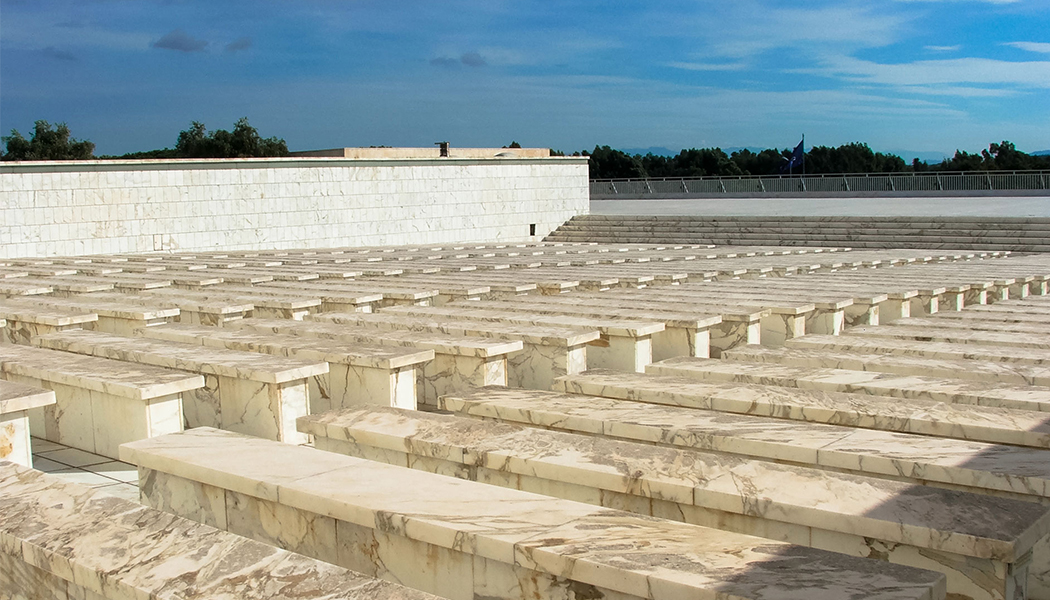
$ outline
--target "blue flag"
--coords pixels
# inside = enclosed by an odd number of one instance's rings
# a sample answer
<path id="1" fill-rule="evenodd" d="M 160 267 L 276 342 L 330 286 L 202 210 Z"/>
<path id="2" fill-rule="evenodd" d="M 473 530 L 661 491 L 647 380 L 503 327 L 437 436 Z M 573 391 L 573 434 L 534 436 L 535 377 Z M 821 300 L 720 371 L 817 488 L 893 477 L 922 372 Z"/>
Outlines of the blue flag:
<path id="1" fill-rule="evenodd" d="M 793 168 L 804 166 L 804 135 L 802 140 L 794 149 L 790 157 L 791 158 L 785 158 L 780 168 L 780 173 L 793 172 Z"/>

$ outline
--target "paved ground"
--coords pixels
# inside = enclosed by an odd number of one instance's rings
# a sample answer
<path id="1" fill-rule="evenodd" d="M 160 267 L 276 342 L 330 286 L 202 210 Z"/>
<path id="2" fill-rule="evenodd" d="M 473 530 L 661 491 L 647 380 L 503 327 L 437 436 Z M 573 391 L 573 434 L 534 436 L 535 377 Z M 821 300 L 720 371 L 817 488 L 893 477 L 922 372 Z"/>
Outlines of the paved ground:
<path id="1" fill-rule="evenodd" d="M 1001 217 L 1050 217 L 1050 195 L 1039 197 L 1028 196 L 1018 197 L 857 198 L 773 198 L 657 199 L 590 200 L 591 214 L 624 215 L 803 216 L 978 216 Z"/>
<path id="2" fill-rule="evenodd" d="M 122 462 L 38 438 L 32 437 L 31 441 L 33 456 L 33 468 L 54 475 L 66 481 L 80 484 L 99 489 L 109 494 L 138 502 L 139 494 L 137 485 L 138 474 L 136 465 Z"/>

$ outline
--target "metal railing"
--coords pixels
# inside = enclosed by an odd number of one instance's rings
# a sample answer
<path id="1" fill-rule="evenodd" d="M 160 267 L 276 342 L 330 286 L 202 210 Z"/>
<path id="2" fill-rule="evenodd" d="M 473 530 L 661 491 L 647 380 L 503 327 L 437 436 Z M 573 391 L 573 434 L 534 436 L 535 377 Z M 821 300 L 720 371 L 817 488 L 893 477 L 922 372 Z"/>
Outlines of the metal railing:
<path id="1" fill-rule="evenodd" d="M 748 176 L 721 176 L 690 178 L 606 179 L 590 180 L 590 194 L 592 198 L 641 197 L 653 195 L 740 194 L 831 192 L 924 192 L 1042 190 L 1050 190 L 1050 171 L 984 171 L 980 172 L 925 172 L 911 173 Z"/>

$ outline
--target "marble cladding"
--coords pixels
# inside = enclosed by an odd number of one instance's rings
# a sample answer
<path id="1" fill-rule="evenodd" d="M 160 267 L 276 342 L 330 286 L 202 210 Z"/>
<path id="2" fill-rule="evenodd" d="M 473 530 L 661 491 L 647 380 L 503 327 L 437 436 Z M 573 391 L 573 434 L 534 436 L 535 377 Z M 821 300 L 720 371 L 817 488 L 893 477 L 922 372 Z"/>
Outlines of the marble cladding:
<path id="1" fill-rule="evenodd" d="M 952 598 L 1013 598 L 1016 583 L 1009 574 L 1023 574 L 1034 544 L 1050 531 L 1050 511 L 1037 504 L 795 466 L 532 428 L 520 425 L 395 409 L 359 409 L 303 417 L 297 422 L 301 430 L 314 436 L 315 447 L 352 456 L 644 514 L 945 572 Z"/>
<path id="2" fill-rule="evenodd" d="M 589 193 L 586 158 L 507 159 L 461 159 L 374 161 L 331 159 L 260 159 L 177 161 L 121 161 L 5 165 L 0 171 L 0 258 L 167 250 L 264 249 L 310 246 L 318 240 L 342 240 L 362 245 L 480 241 L 537 241 L 572 216 L 588 212 Z M 535 236 L 530 237 L 529 224 L 536 224 Z"/>
<path id="3" fill-rule="evenodd" d="M 550 598 L 668 599 L 723 596 L 754 599 L 883 598 L 942 598 L 946 584 L 942 574 L 670 521 L 461 480 L 365 460 L 208 429 L 199 429 L 122 446 L 123 457 L 138 464 L 144 500 L 170 511 L 188 504 L 198 516 L 259 540 L 333 560 L 359 572 L 401 582 L 454 600 Z"/>
<path id="4" fill-rule="evenodd" d="M 96 490 L 0 460 L 0 598 L 24 600 L 138 600 L 147 598 L 193 600 L 227 598 L 245 600 L 438 600 L 432 596 L 255 541 Z"/>

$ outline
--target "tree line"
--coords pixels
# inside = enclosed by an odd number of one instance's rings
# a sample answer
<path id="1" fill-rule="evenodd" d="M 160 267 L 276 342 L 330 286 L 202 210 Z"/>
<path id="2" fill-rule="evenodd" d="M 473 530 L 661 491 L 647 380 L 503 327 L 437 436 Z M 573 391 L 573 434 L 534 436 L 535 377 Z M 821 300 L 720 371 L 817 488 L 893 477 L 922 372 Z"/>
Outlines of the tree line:
<path id="1" fill-rule="evenodd" d="M 674 156 L 629 154 L 606 146 L 596 146 L 592 152 L 577 152 L 573 155 L 589 157 L 591 179 L 767 175 L 781 174 L 792 153 L 791 149 L 766 149 L 759 152 L 743 149 L 728 154 L 719 148 L 687 149 Z M 813 146 L 804 155 L 805 174 L 866 173 L 884 173 L 944 171 L 1050 170 L 1050 155 L 1031 155 L 1017 150 L 1012 142 L 991 143 L 987 149 L 974 154 L 957 150 L 953 156 L 933 165 L 915 158 L 909 165 L 900 156 L 872 151 L 867 144 L 856 142 L 835 147 Z M 802 169 L 794 168 L 794 174 L 800 174 Z M 552 151 L 556 156 L 564 153 Z"/>
<path id="2" fill-rule="evenodd" d="M 54 125 L 42 120 L 36 122 L 31 136 L 28 140 L 16 130 L 1 138 L 6 150 L 0 156 L 1 160 L 53 160 L 276 157 L 289 155 L 286 140 L 275 137 L 262 138 L 246 118 L 240 118 L 231 131 L 220 129 L 208 131 L 203 123 L 194 121 L 189 128 L 180 132 L 173 147 L 113 156 L 94 156 L 94 144 L 86 140 L 75 140 L 65 122 Z M 792 149 L 738 150 L 728 154 L 720 148 L 687 149 L 674 156 L 630 154 L 607 146 L 595 146 L 594 151 L 577 151 L 575 156 L 589 156 L 590 177 L 594 179 L 766 175 L 780 174 L 792 154 Z M 1024 170 L 1050 169 L 1050 156 L 1029 155 L 1016 149 L 1013 143 L 1002 140 L 975 154 L 957 150 L 952 158 L 933 164 L 915 159 L 909 165 L 900 156 L 872 151 L 866 143 L 856 142 L 835 147 L 815 146 L 804 153 L 805 172 L 809 174 L 947 171 Z M 551 149 L 552 156 L 564 156 L 563 152 Z M 520 147 L 515 141 L 509 147 Z"/>
<path id="3" fill-rule="evenodd" d="M 180 132 L 174 147 L 116 155 L 94 156 L 94 143 L 84 140 L 76 140 L 65 123 L 53 125 L 43 120 L 36 121 L 31 138 L 27 139 L 16 130 L 12 130 L 11 135 L 0 138 L 5 146 L 5 151 L 0 156 L 1 160 L 61 160 L 197 158 L 238 158 L 287 156 L 289 152 L 285 140 L 274 137 L 262 138 L 246 117 L 237 120 L 232 131 L 220 129 L 208 131 L 203 123 L 194 121 L 189 128 Z"/>

